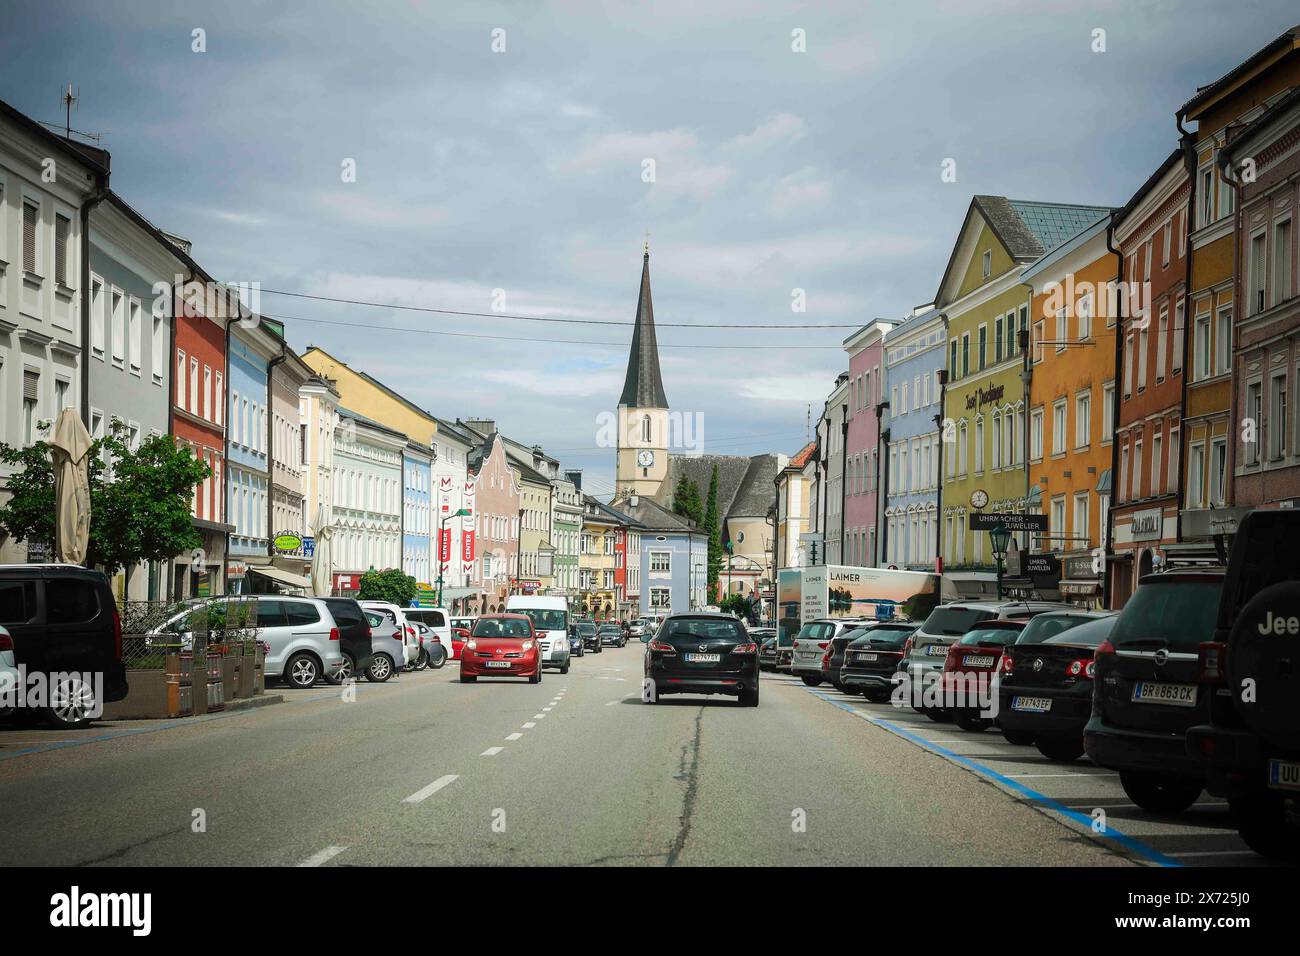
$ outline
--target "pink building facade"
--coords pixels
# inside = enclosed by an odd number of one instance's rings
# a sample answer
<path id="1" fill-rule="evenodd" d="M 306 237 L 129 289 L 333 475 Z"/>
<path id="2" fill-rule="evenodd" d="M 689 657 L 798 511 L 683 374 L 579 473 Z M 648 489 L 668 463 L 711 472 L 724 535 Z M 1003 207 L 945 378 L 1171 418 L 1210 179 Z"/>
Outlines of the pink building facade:
<path id="1" fill-rule="evenodd" d="M 849 356 L 849 386 L 847 394 L 847 416 L 844 454 L 843 563 L 850 566 L 879 567 L 882 548 L 879 506 L 884 478 L 881 468 L 881 417 L 877 407 L 886 397 L 884 378 L 885 367 L 883 346 L 888 332 L 897 323 L 887 320 L 873 320 L 844 340 L 844 347 Z M 888 409 L 883 409 L 883 422 L 888 423 Z"/>

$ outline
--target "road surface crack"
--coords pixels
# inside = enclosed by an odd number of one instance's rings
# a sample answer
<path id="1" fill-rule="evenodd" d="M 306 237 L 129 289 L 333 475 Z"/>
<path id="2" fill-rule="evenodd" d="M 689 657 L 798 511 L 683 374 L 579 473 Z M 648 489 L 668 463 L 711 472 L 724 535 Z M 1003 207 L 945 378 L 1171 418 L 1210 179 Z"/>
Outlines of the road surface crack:
<path id="1" fill-rule="evenodd" d="M 679 828 L 666 860 L 667 866 L 673 866 L 679 857 L 689 836 L 698 789 L 698 775 L 702 729 L 702 718 L 705 710 L 701 707 L 697 712 L 692 738 L 683 745 L 679 769 L 674 779 L 686 782 L 682 809 L 679 819 Z"/>

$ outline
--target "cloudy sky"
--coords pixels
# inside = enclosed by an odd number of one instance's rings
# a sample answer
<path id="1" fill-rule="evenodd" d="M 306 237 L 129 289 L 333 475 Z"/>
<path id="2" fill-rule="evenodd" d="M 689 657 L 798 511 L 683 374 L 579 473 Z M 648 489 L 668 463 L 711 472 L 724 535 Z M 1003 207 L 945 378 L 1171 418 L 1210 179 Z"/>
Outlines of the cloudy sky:
<path id="1" fill-rule="evenodd" d="M 971 194 L 1098 204 L 1122 204 L 1176 143 L 1173 111 L 1195 92 L 1300 19 L 1292 2 L 1080 2 L 1076 0 L 962 0 L 902 3 L 659 0 L 644 2 L 332 2 L 211 4 L 48 1 L 8 5 L 0 38 L 0 98 L 39 120 L 62 120 L 61 89 L 71 80 L 81 96 L 72 126 L 104 136 L 116 190 L 159 226 L 192 239 L 195 257 L 216 277 L 279 291 L 456 311 L 631 322 L 647 231 L 666 392 L 674 410 L 702 414 L 705 452 L 796 451 L 846 357 L 839 344 L 851 330 L 669 329 L 668 323 L 857 324 L 931 301 Z M 321 345 L 444 417 L 494 417 L 505 432 L 585 470 L 590 491 L 612 491 L 613 451 L 598 446 L 600 423 L 620 392 L 630 330 L 625 324 L 557 324 L 338 304 L 262 293 L 262 312 L 285 318 L 293 346 Z M 941 163 L 956 160 L 957 182 L 941 182 Z M 793 289 L 806 290 L 807 312 L 792 312 Z M 1105 52 L 1093 52 L 1096 29 L 1104 30 Z"/>

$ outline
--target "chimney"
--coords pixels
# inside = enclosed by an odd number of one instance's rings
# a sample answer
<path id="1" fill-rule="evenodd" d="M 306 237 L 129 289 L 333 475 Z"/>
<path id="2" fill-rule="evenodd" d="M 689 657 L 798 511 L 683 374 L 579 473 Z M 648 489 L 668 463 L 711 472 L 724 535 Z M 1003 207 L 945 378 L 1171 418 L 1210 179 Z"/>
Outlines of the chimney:
<path id="1" fill-rule="evenodd" d="M 639 496 L 635 492 L 629 495 L 628 501 L 630 508 L 637 508 L 639 505 Z"/>
<path id="2" fill-rule="evenodd" d="M 583 473 L 581 469 L 569 469 L 564 472 L 565 478 L 569 481 L 580 491 L 582 487 L 582 475 Z"/>

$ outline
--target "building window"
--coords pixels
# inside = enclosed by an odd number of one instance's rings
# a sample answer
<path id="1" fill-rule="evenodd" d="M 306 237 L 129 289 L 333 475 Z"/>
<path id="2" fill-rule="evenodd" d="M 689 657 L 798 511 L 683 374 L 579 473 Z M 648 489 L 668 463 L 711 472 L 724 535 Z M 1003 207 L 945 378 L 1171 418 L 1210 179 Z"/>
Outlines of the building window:
<path id="1" fill-rule="evenodd" d="M 1172 219 L 1164 225 L 1162 241 L 1162 266 L 1168 268 L 1171 258 L 1172 234 L 1173 230 L 1172 225 Z"/>
<path id="2" fill-rule="evenodd" d="M 1059 496 L 1051 500 L 1051 509 L 1049 535 L 1057 541 L 1059 546 L 1064 542 L 1066 535 L 1066 502 L 1064 496 Z M 977 535 L 977 541 L 983 536 Z"/>
<path id="3" fill-rule="evenodd" d="M 188 381 L 189 391 L 188 399 L 190 412 L 197 416 L 201 410 L 199 400 L 199 362 L 191 355 Z"/>
<path id="4" fill-rule="evenodd" d="M 1134 357 L 1133 344 L 1134 346 L 1134 337 L 1132 333 L 1125 335 L 1124 350 L 1124 395 L 1127 400 L 1131 396 L 1132 392 Z"/>
<path id="5" fill-rule="evenodd" d="M 1210 480 L 1210 507 L 1220 507 L 1224 504 L 1226 491 L 1226 456 L 1227 452 L 1226 439 L 1222 438 L 1216 438 L 1211 441 Z"/>
<path id="6" fill-rule="evenodd" d="M 1032 461 L 1042 460 L 1043 454 L 1043 441 L 1044 413 L 1041 408 L 1032 410 L 1030 418 L 1030 457 Z"/>
<path id="7" fill-rule="evenodd" d="M 112 289 L 110 294 L 112 331 L 112 359 L 115 366 L 123 367 L 125 363 L 126 335 L 125 324 L 126 320 L 125 311 L 125 300 L 122 292 L 117 289 Z"/>
<path id="8" fill-rule="evenodd" d="M 1143 475 L 1142 465 L 1143 459 L 1143 442 L 1140 437 L 1134 444 L 1132 471 L 1133 481 L 1132 495 L 1135 499 L 1144 497 L 1141 486 L 1141 482 Z"/>
<path id="9" fill-rule="evenodd" d="M 983 253 L 982 262 L 983 278 L 988 279 L 991 275 L 991 250 L 985 250 Z"/>
<path id="10" fill-rule="evenodd" d="M 1053 421 L 1052 454 L 1063 454 L 1066 449 L 1066 403 L 1064 399 L 1059 399 L 1053 406 Z"/>
<path id="11" fill-rule="evenodd" d="M 1262 416 L 1262 384 L 1256 381 L 1248 384 L 1246 389 L 1245 414 L 1246 422 L 1249 423 L 1252 439 L 1244 442 L 1244 457 L 1246 465 L 1254 465 L 1259 463 L 1260 459 L 1259 451 L 1260 431 L 1263 427 Z"/>
<path id="12" fill-rule="evenodd" d="M 650 591 L 650 607 L 654 609 L 667 609 L 671 608 L 671 589 L 666 587 L 653 587 L 649 589 Z"/>
<path id="13" fill-rule="evenodd" d="M 1033 362 L 1036 364 L 1042 362 L 1044 358 L 1044 348 L 1045 324 L 1043 321 L 1035 322 L 1033 329 L 1033 337 L 1034 347 Z"/>
<path id="14" fill-rule="evenodd" d="M 1183 355 L 1185 339 L 1185 302 L 1181 298 L 1176 302 L 1174 318 L 1173 349 L 1171 359 L 1171 369 L 1175 374 L 1183 368 Z"/>
<path id="15" fill-rule="evenodd" d="M 1210 377 L 1212 368 L 1211 363 L 1211 319 L 1209 311 L 1197 316 L 1195 324 L 1193 345 L 1194 355 L 1194 379 L 1198 381 Z"/>
<path id="16" fill-rule="evenodd" d="M 969 375 L 970 367 L 970 336 L 968 332 L 962 335 L 962 377 Z"/>
<path id="17" fill-rule="evenodd" d="M 1130 469 L 1129 465 L 1130 459 L 1130 446 L 1126 441 L 1121 448 L 1119 485 L 1120 493 L 1119 499 L 1121 502 L 1129 500 L 1132 496 L 1129 481 Z"/>
<path id="18" fill-rule="evenodd" d="M 1272 376 L 1270 383 L 1268 440 L 1269 444 L 1269 458 L 1278 461 L 1287 455 L 1287 431 L 1288 427 L 1287 390 L 1286 373 L 1283 373 Z"/>
<path id="19" fill-rule="evenodd" d="M 1164 381 L 1166 373 L 1166 356 L 1168 321 L 1168 305 L 1162 305 L 1159 312 L 1156 346 L 1156 380 L 1157 384 Z"/>
<path id="20" fill-rule="evenodd" d="M 1197 228 L 1208 225 L 1213 221 L 1214 207 L 1214 180 L 1212 167 L 1206 167 L 1200 171 L 1198 214 Z"/>
<path id="21" fill-rule="evenodd" d="M 1113 382 L 1103 385 L 1103 405 L 1102 438 L 1103 443 L 1112 441 L 1114 436 L 1115 388 Z"/>
<path id="22" fill-rule="evenodd" d="M 980 325 L 978 329 L 978 353 L 979 369 L 983 370 L 986 367 L 987 325 Z"/>
<path id="23" fill-rule="evenodd" d="M 1068 338 L 1068 308 L 1062 307 L 1056 312 L 1055 341 L 1055 351 L 1060 352 L 1065 349 Z"/>
<path id="24" fill-rule="evenodd" d="M 953 379 L 957 378 L 959 373 L 958 358 L 958 343 L 956 339 L 950 340 L 950 374 Z"/>
<path id="25" fill-rule="evenodd" d="M 1086 448 L 1090 443 L 1090 411 L 1091 397 L 1089 391 L 1076 396 L 1075 448 Z"/>
<path id="26" fill-rule="evenodd" d="M 141 305 L 138 299 L 131 298 L 128 305 L 129 319 L 129 342 L 130 346 L 129 363 L 132 372 L 139 375 L 142 368 L 142 334 Z"/>
<path id="27" fill-rule="evenodd" d="M 55 220 L 54 278 L 57 283 L 65 288 L 71 286 L 68 265 L 68 251 L 70 232 L 70 218 L 56 213 Z"/>
<path id="28" fill-rule="evenodd" d="M 1266 234 L 1261 231 L 1251 237 L 1248 258 L 1248 297 L 1247 302 L 1248 314 L 1252 315 L 1264 311 L 1266 307 L 1265 297 L 1266 277 Z"/>
<path id="29" fill-rule="evenodd" d="M 24 200 L 23 205 L 23 270 L 34 275 L 37 274 L 37 248 L 36 235 L 39 216 L 39 208 L 35 203 Z"/>
<path id="30" fill-rule="evenodd" d="M 90 306 L 92 355 L 102 359 L 104 354 L 105 340 L 104 288 L 102 279 L 92 275 L 91 280 L 91 301 Z"/>
<path id="31" fill-rule="evenodd" d="M 1186 501 L 1187 508 L 1198 509 L 1205 507 L 1204 497 L 1205 477 L 1205 446 L 1203 442 L 1192 443 L 1189 448 L 1188 485 Z"/>
<path id="32" fill-rule="evenodd" d="M 1089 517 L 1089 492 L 1083 492 L 1076 495 L 1074 499 L 1073 532 L 1075 542 L 1079 546 L 1085 546 L 1090 542 Z"/>
<path id="33" fill-rule="evenodd" d="M 1171 493 L 1175 490 L 1176 484 L 1180 479 L 1179 470 L 1181 451 L 1181 436 L 1179 427 L 1171 427 L 1169 443 L 1169 461 L 1166 471 L 1166 482 L 1165 489 L 1166 493 Z"/>
<path id="34" fill-rule="evenodd" d="M 33 445 L 36 439 L 36 427 L 39 398 L 39 372 L 25 368 L 23 375 L 23 445 Z"/>
<path id="35" fill-rule="evenodd" d="M 1232 306 L 1220 307 L 1216 314 L 1216 335 L 1214 363 L 1215 374 L 1223 374 L 1228 372 L 1231 367 L 1232 359 Z"/>
<path id="36" fill-rule="evenodd" d="M 643 442 L 648 443 L 652 442 L 651 420 L 649 415 L 644 415 L 642 421 L 642 438 Z"/>
<path id="37" fill-rule="evenodd" d="M 1273 283 L 1272 302 L 1276 305 L 1291 297 L 1291 285 L 1293 262 L 1291 248 L 1291 219 L 1276 223 L 1274 230 L 1273 257 Z"/>

